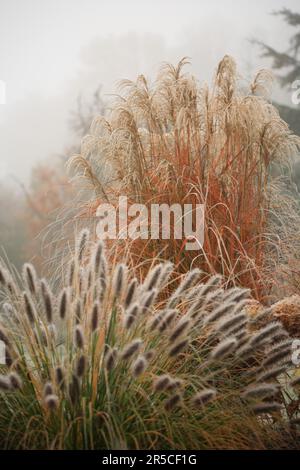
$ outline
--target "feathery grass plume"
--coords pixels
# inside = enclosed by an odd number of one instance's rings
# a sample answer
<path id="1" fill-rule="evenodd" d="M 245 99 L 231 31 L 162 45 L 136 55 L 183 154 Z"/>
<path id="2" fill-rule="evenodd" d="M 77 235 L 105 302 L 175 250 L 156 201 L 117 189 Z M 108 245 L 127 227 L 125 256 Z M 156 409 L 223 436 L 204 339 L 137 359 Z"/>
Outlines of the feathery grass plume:
<path id="1" fill-rule="evenodd" d="M 29 263 L 25 263 L 23 267 L 22 273 L 24 281 L 29 291 L 32 295 L 36 295 L 37 293 L 37 277 L 35 269 L 33 265 Z"/>
<path id="2" fill-rule="evenodd" d="M 77 403 L 80 397 L 80 383 L 78 378 L 74 373 L 72 376 L 72 379 L 69 385 L 69 395 L 71 402 L 73 406 Z"/>
<path id="3" fill-rule="evenodd" d="M 92 309 L 91 320 L 91 331 L 94 332 L 97 330 L 98 326 L 99 318 L 99 314 L 100 306 L 98 301 L 95 301 Z"/>
<path id="4" fill-rule="evenodd" d="M 80 233 L 76 241 L 76 256 L 79 263 L 80 264 L 82 263 L 85 252 L 89 241 L 90 233 L 88 229 L 83 229 Z"/>
<path id="5" fill-rule="evenodd" d="M 0 283 L 4 288 L 6 285 L 7 279 L 5 267 L 4 269 L 0 264 Z"/>
<path id="6" fill-rule="evenodd" d="M 44 403 L 48 410 L 52 412 L 56 410 L 58 408 L 59 402 L 57 395 L 53 394 L 49 395 L 47 395 L 44 399 Z"/>
<path id="7" fill-rule="evenodd" d="M 178 355 L 188 346 L 189 342 L 189 340 L 188 339 L 184 339 L 174 345 L 169 351 L 169 355 L 170 357 L 174 357 Z"/>
<path id="8" fill-rule="evenodd" d="M 192 398 L 192 404 L 195 406 L 203 406 L 210 402 L 210 401 L 214 400 L 217 394 L 217 391 L 214 389 L 206 389 L 204 390 L 199 392 L 195 394 Z"/>
<path id="9" fill-rule="evenodd" d="M 148 313 L 150 311 L 149 310 L 155 301 L 158 294 L 158 293 L 157 289 L 152 289 L 151 291 L 146 293 L 141 300 L 140 305 L 140 311 L 141 315 L 144 315 Z"/>
<path id="10" fill-rule="evenodd" d="M 136 278 L 135 278 L 130 281 L 126 294 L 124 302 L 124 308 L 127 309 L 128 309 L 132 302 L 135 296 L 136 290 L 137 290 L 138 282 Z"/>
<path id="11" fill-rule="evenodd" d="M 82 316 L 82 303 L 81 299 L 77 299 L 75 305 L 75 320 L 76 324 L 80 323 Z"/>
<path id="12" fill-rule="evenodd" d="M 50 338 L 53 338 L 51 339 L 56 340 L 58 335 L 57 334 L 57 329 L 55 324 L 53 323 L 49 324 L 48 324 L 46 328 L 49 334 Z"/>
<path id="13" fill-rule="evenodd" d="M 84 348 L 84 335 L 83 330 L 81 325 L 77 324 L 75 328 L 74 337 L 74 341 L 77 348 L 82 349 Z"/>
<path id="14" fill-rule="evenodd" d="M 21 390 L 23 385 L 22 381 L 19 375 L 15 372 L 11 372 L 8 376 L 8 378 L 10 382 L 11 386 L 13 390 Z"/>
<path id="15" fill-rule="evenodd" d="M 61 366 L 57 366 L 55 369 L 55 378 L 57 386 L 58 386 L 61 391 L 64 391 L 65 387 L 65 374 L 63 369 Z"/>
<path id="16" fill-rule="evenodd" d="M 12 386 L 11 385 L 11 381 L 10 381 L 8 376 L 0 375 L 0 392 L 12 391 L 11 390 Z"/>
<path id="17" fill-rule="evenodd" d="M 156 288 L 160 280 L 160 278 L 162 271 L 163 264 L 162 263 L 155 266 L 149 271 L 143 284 L 143 289 L 147 291 L 151 291 L 152 289 Z"/>
<path id="18" fill-rule="evenodd" d="M 81 355 L 78 359 L 76 365 L 76 374 L 78 378 L 82 378 L 85 372 L 87 364 L 87 361 L 85 355 Z"/>
<path id="19" fill-rule="evenodd" d="M 13 363 L 13 356 L 9 347 L 7 346 L 6 345 L 5 352 L 5 363 L 7 367 L 11 367 Z"/>
<path id="20" fill-rule="evenodd" d="M 279 343 L 272 344 L 272 346 L 270 346 L 266 352 L 267 355 L 271 354 L 276 353 L 280 351 L 290 349 L 291 352 L 292 350 L 292 344 L 293 342 L 291 338 L 284 340 L 277 342 Z"/>
<path id="21" fill-rule="evenodd" d="M 47 320 L 48 323 L 52 323 L 53 319 L 53 305 L 52 294 L 49 286 L 46 280 L 42 278 L 41 283 L 41 290 L 43 302 Z"/>
<path id="22" fill-rule="evenodd" d="M 263 402 L 258 404 L 257 404 L 252 407 L 253 412 L 258 415 L 263 414 L 267 414 L 281 411 L 283 406 L 276 402 Z"/>
<path id="23" fill-rule="evenodd" d="M 171 331 L 169 338 L 169 342 L 173 343 L 175 341 L 183 334 L 184 334 L 189 327 L 190 325 L 190 319 L 188 318 L 183 317 L 179 322 L 177 326 Z"/>
<path id="24" fill-rule="evenodd" d="M 176 379 L 172 378 L 171 377 L 170 382 L 166 389 L 168 390 L 166 391 L 172 391 L 182 387 L 184 385 L 184 381 L 181 379 Z"/>
<path id="25" fill-rule="evenodd" d="M 94 248 L 92 260 L 92 264 L 95 275 L 95 276 L 99 275 L 99 274 L 101 271 L 102 255 L 104 250 L 103 243 L 102 241 L 98 241 Z"/>
<path id="26" fill-rule="evenodd" d="M 159 280 L 160 290 L 162 290 L 167 284 L 174 267 L 173 263 L 167 261 L 163 263 Z"/>
<path id="27" fill-rule="evenodd" d="M 153 386 L 155 392 L 160 392 L 166 390 L 170 384 L 172 379 L 171 378 L 168 374 L 163 374 L 163 375 L 156 377 L 154 381 Z"/>
<path id="28" fill-rule="evenodd" d="M 263 367 L 274 366 L 280 363 L 285 362 L 290 362 L 291 360 L 291 350 L 292 349 L 288 348 L 286 349 L 280 350 L 268 356 L 262 361 L 262 365 Z"/>
<path id="29" fill-rule="evenodd" d="M 251 339 L 250 341 L 252 346 L 260 344 L 265 340 L 268 339 L 273 338 L 275 333 L 279 333 L 277 332 L 282 329 L 282 324 L 279 322 L 273 322 L 258 331 Z"/>
<path id="30" fill-rule="evenodd" d="M 72 287 L 74 282 L 75 274 L 75 260 L 76 259 L 72 258 L 68 265 L 67 279 L 67 283 L 69 287 Z"/>
<path id="31" fill-rule="evenodd" d="M 31 299 L 25 290 L 23 293 L 23 298 L 25 310 L 26 313 L 29 321 L 32 324 L 34 324 L 36 316 L 35 308 Z"/>
<path id="32" fill-rule="evenodd" d="M 124 360 L 129 360 L 141 347 L 143 343 L 141 339 L 136 339 L 134 340 L 126 346 L 122 352 L 121 357 Z"/>
<path id="33" fill-rule="evenodd" d="M 227 315 L 232 312 L 235 306 L 235 303 L 228 302 L 224 302 L 226 303 L 220 305 L 213 310 L 210 314 L 206 316 L 204 322 L 206 325 L 213 322 L 218 320 L 222 317 Z"/>
<path id="34" fill-rule="evenodd" d="M 43 396 L 46 397 L 50 395 L 53 395 L 54 393 L 53 387 L 51 382 L 47 382 L 44 386 L 43 392 Z"/>
<path id="35" fill-rule="evenodd" d="M 247 319 L 246 314 L 242 313 L 238 314 L 227 317 L 219 322 L 215 327 L 216 331 L 218 331 L 224 333 L 228 332 L 229 330 L 242 324 L 244 324 Z"/>
<path id="36" fill-rule="evenodd" d="M 252 318 L 250 319 L 250 323 L 254 325 L 255 326 L 260 324 L 262 323 L 266 324 L 265 323 L 271 320 L 272 316 L 272 308 L 264 308 L 262 312 L 259 313 Z"/>
<path id="37" fill-rule="evenodd" d="M 136 303 L 135 303 L 125 312 L 124 319 L 124 325 L 126 329 L 130 329 L 132 325 L 133 325 L 137 318 L 139 313 L 139 305 Z"/>
<path id="38" fill-rule="evenodd" d="M 166 306 L 166 308 L 170 309 L 174 309 L 181 299 L 181 296 L 195 284 L 199 278 L 202 272 L 202 271 L 197 268 L 195 268 L 187 273 L 182 281 L 178 287 L 175 291 L 171 296 Z"/>
<path id="39" fill-rule="evenodd" d="M 262 372 L 257 376 L 256 381 L 261 383 L 266 381 L 275 379 L 281 375 L 285 373 L 287 368 L 286 365 L 282 365 L 280 366 L 272 367 Z"/>
<path id="40" fill-rule="evenodd" d="M 242 393 L 242 397 L 247 399 L 258 398 L 265 398 L 263 397 L 273 396 L 277 394 L 279 390 L 279 385 L 275 383 L 261 383 L 257 384 L 254 384 L 249 387 Z"/>
<path id="41" fill-rule="evenodd" d="M 118 356 L 118 352 L 116 348 L 109 348 L 105 356 L 105 366 L 108 371 L 111 371 L 115 366 Z"/>
<path id="42" fill-rule="evenodd" d="M 209 357 L 212 359 L 216 360 L 223 359 L 233 352 L 233 351 L 236 347 L 238 343 L 236 339 L 234 338 L 227 338 L 220 342 L 210 353 Z"/>
<path id="43" fill-rule="evenodd" d="M 127 266 L 122 263 L 117 265 L 114 271 L 113 282 L 113 298 L 117 298 L 121 297 L 126 284 L 126 278 Z"/>
<path id="44" fill-rule="evenodd" d="M 166 312 L 162 317 L 157 327 L 158 329 L 161 333 L 165 331 L 168 327 L 170 327 L 177 317 L 179 312 L 175 309 L 170 309 L 172 310 L 166 311 Z"/>
<path id="45" fill-rule="evenodd" d="M 222 276 L 218 274 L 211 276 L 209 280 L 204 284 L 202 285 L 201 289 L 201 293 L 203 297 L 205 297 L 213 290 L 217 288 L 221 285 L 222 281 Z"/>
<path id="46" fill-rule="evenodd" d="M 179 403 L 181 400 L 181 395 L 178 393 L 173 395 L 165 401 L 164 406 L 164 407 L 166 411 L 170 411 L 174 409 Z"/>
<path id="47" fill-rule="evenodd" d="M 69 305 L 68 306 L 69 302 L 68 288 L 63 288 L 59 296 L 58 303 L 58 307 L 59 317 L 63 320 L 65 319 L 68 311 Z"/>
<path id="48" fill-rule="evenodd" d="M 138 377 L 143 374 L 146 369 L 148 365 L 148 363 L 145 357 L 146 356 L 140 356 L 133 362 L 132 367 L 132 371 L 133 377 L 137 378 Z"/>

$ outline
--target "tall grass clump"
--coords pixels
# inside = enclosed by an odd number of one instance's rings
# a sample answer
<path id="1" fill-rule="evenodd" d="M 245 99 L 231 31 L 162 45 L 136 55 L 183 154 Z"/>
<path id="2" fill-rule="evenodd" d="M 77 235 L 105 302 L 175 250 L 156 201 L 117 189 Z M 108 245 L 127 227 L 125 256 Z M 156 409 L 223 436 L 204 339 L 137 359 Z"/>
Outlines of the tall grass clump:
<path id="1" fill-rule="evenodd" d="M 61 286 L 54 291 L 46 280 L 40 279 L 31 265 L 25 265 L 22 279 L 15 279 L 7 267 L 1 265 L 1 314 L 0 337 L 6 346 L 6 363 L 0 369 L 0 448 L 5 449 L 164 449 L 258 448 L 295 447 L 295 425 L 289 421 L 298 417 L 296 408 L 291 415 L 283 384 L 291 364 L 288 336 L 279 322 L 272 322 L 259 330 L 243 310 L 248 301 L 249 290 L 235 288 L 224 291 L 220 286 L 221 278 L 217 275 L 204 284 L 199 282 L 201 272 L 197 269 L 190 271 L 179 280 L 176 289 L 169 286 L 167 295 L 161 295 L 170 280 L 173 268 L 171 263 L 154 264 L 144 280 L 131 279 L 131 271 L 125 264 L 107 263 L 103 243 L 92 243 L 86 230 L 79 235 Z"/>
<path id="2" fill-rule="evenodd" d="M 271 218 L 276 219 L 280 201 L 274 202 L 274 193 L 279 194 L 275 179 L 270 186 L 270 179 L 274 166 L 288 168 L 289 158 L 297 154 L 300 139 L 290 133 L 289 129 L 267 97 L 271 74 L 261 70 L 247 89 L 241 85 L 234 60 L 226 55 L 219 65 L 212 88 L 199 85 L 195 78 L 184 73 L 185 58 L 175 67 L 168 64 L 163 65 L 154 84 L 150 85 L 142 74 L 135 82 L 124 80 L 121 84 L 121 95 L 112 106 L 111 112 L 107 119 L 101 117 L 95 118 L 90 134 L 83 139 L 81 154 L 71 160 L 76 173 L 93 191 L 89 206 L 82 211 L 92 216 L 100 202 L 110 202 L 117 205 L 119 195 L 126 195 L 130 202 L 144 203 L 148 208 L 152 204 L 205 204 L 205 241 L 203 250 L 186 252 L 185 247 L 187 240 L 136 240 L 129 243 L 119 240 L 118 247 L 123 253 L 130 249 L 132 264 L 146 262 L 159 255 L 175 263 L 177 271 L 186 272 L 192 265 L 200 267 L 208 274 L 222 273 L 231 285 L 236 284 L 251 288 L 256 298 L 261 299 L 269 294 L 271 281 L 269 274 L 274 268 L 278 254 L 278 229 L 270 227 Z"/>

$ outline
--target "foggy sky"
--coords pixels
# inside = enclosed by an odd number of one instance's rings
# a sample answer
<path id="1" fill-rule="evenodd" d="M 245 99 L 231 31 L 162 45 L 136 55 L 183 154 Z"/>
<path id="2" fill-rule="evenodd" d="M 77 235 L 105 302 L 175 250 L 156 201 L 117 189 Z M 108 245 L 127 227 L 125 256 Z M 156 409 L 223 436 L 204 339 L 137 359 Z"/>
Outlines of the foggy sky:
<path id="1" fill-rule="evenodd" d="M 81 93 L 86 98 L 102 83 L 104 93 L 114 93 L 116 82 L 122 78 L 134 79 L 140 72 L 153 79 L 161 61 L 175 62 L 184 56 L 190 56 L 192 63 L 190 69 L 200 81 L 210 80 L 219 60 L 227 53 L 236 57 L 240 70 L 247 76 L 262 67 L 268 67 L 269 63 L 259 57 L 259 50 L 251 45 L 248 40 L 255 37 L 269 43 L 279 49 L 285 49 L 293 28 L 286 27 L 280 18 L 269 15 L 272 11 L 287 7 L 293 10 L 299 10 L 297 0 L 262 0 L 258 1 L 240 0 L 108 0 L 0 0 L 0 79 L 6 82 L 7 103 L 0 106 L 0 179 L 12 174 L 25 182 L 28 178 L 32 165 L 39 161 L 50 160 L 73 142 L 74 138 L 69 127 L 70 111 L 76 107 L 76 98 Z M 288 102 L 289 95 L 278 88 L 275 92 L 275 98 Z"/>

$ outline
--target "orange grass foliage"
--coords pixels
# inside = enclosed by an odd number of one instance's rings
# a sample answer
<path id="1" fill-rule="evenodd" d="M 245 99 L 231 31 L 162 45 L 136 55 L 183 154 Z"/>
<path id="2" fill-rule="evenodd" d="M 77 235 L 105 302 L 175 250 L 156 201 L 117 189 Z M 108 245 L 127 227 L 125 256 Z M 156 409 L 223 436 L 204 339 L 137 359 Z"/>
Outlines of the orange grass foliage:
<path id="1" fill-rule="evenodd" d="M 88 209 L 93 212 L 99 203 L 109 201 L 116 204 L 118 195 L 126 195 L 131 202 L 143 203 L 149 207 L 151 203 L 185 204 L 190 203 L 205 204 L 205 243 L 202 251 L 185 251 L 185 240 L 152 240 L 118 241 L 116 245 L 122 256 L 128 253 L 133 265 L 150 262 L 158 255 L 175 263 L 179 272 L 186 272 L 192 265 L 201 267 L 206 274 L 221 273 L 230 285 L 237 284 L 251 288 L 253 295 L 260 300 L 269 294 L 271 287 L 271 280 L 265 273 L 266 262 L 271 255 L 268 249 L 269 211 L 273 199 L 268 184 L 273 163 L 288 165 L 289 157 L 298 151 L 299 139 L 291 134 L 287 125 L 266 97 L 271 76 L 265 71 L 260 71 L 247 91 L 241 89 L 238 79 L 235 62 L 226 55 L 218 67 L 212 90 L 205 86 L 200 87 L 195 78 L 184 73 L 183 68 L 187 62 L 184 58 L 177 67 L 167 64 L 163 65 L 153 86 L 149 85 L 144 76 L 139 76 L 136 82 L 126 81 L 121 82 L 121 95 L 114 104 L 108 119 L 101 117 L 94 120 L 90 134 L 82 141 L 82 153 L 72 158 L 71 162 L 76 174 L 92 187 L 94 194 Z"/>

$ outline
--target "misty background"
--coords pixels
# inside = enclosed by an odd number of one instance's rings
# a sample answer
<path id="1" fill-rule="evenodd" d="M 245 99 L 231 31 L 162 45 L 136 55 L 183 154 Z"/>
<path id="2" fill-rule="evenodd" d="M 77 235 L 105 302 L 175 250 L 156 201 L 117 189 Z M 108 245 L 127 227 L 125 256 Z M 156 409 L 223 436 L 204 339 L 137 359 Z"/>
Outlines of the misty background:
<path id="1" fill-rule="evenodd" d="M 259 48 L 248 41 L 253 38 L 261 40 L 280 50 L 286 47 L 291 31 L 279 17 L 271 15 L 273 11 L 286 7 L 297 11 L 297 0 L 262 0 L 258 3 L 245 0 L 166 0 L 162 1 L 110 0 L 0 0 L 0 79 L 5 81 L 7 90 L 6 105 L 0 105 L 0 178 L 7 180 L 13 175 L 27 184 L 33 165 L 45 159 L 49 161 L 72 145 L 74 137 L 70 124 L 70 113 L 76 108 L 78 96 L 88 100 L 100 84 L 102 88 L 102 95 L 114 93 L 117 81 L 124 78 L 134 79 L 140 72 L 153 79 L 162 60 L 175 63 L 184 56 L 191 57 L 190 71 L 201 81 L 210 80 L 220 59 L 227 53 L 234 56 L 243 75 L 249 79 L 260 68 L 269 66 L 269 61 L 261 58 Z M 278 101 L 291 105 L 290 93 L 275 86 L 273 96 Z"/>
<path id="2" fill-rule="evenodd" d="M 286 8 L 297 12 L 298 4 L 297 0 L 264 0 L 253 2 L 246 0 L 131 0 L 0 0 L 0 80 L 6 84 L 6 104 L 0 104 L 0 257 L 8 257 L 17 268 L 28 258 L 41 268 L 45 257 L 41 252 L 41 239 L 50 224 L 55 221 L 55 213 L 75 197 L 64 165 L 69 157 L 80 149 L 80 140 L 88 131 L 92 118 L 103 111 L 121 79 L 134 79 L 143 73 L 149 81 L 154 80 L 161 63 L 166 61 L 175 64 L 186 55 L 192 63 L 186 70 L 194 74 L 200 82 L 211 82 L 219 62 L 226 53 L 235 57 L 239 72 L 249 83 L 259 69 L 271 67 L 273 61 L 262 57 L 260 47 L 252 42 L 254 38 L 280 51 L 286 51 L 290 38 L 296 31 L 273 12 Z M 287 106 L 279 109 L 283 118 L 299 127 L 299 105 L 290 120 L 292 90 L 288 87 L 282 88 L 275 80 L 272 97 L 275 103 Z"/>

